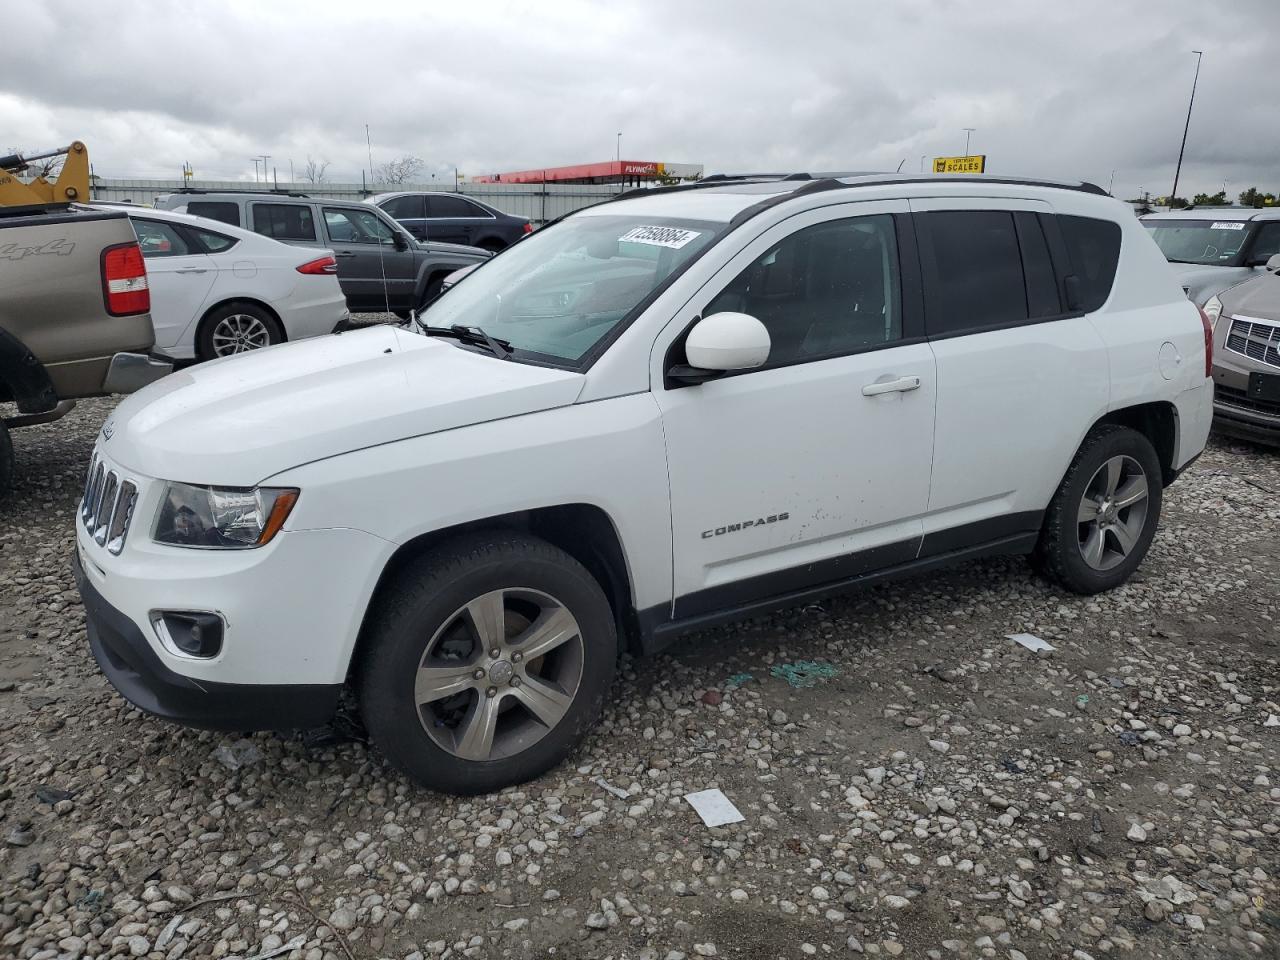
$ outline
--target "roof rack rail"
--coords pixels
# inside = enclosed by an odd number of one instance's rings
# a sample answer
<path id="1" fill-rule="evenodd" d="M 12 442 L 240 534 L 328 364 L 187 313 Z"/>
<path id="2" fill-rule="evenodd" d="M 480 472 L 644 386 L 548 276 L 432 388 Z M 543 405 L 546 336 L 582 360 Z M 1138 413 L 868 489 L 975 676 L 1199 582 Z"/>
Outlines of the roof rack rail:
<path id="1" fill-rule="evenodd" d="M 169 192 L 179 194 L 203 195 L 210 194 L 265 195 L 284 196 L 298 198 L 310 198 L 310 194 L 280 189 L 214 189 L 183 187 Z"/>

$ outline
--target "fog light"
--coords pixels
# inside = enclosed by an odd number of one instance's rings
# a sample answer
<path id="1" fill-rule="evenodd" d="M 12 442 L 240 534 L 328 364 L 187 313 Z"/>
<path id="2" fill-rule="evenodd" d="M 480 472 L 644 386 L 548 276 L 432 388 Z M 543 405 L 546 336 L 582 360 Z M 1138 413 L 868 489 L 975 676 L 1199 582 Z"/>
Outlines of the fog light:
<path id="1" fill-rule="evenodd" d="M 196 612 L 157 611 L 153 613 L 153 622 L 162 642 L 173 652 L 188 656 L 207 659 L 216 656 L 221 650 L 223 639 L 223 620 L 217 613 Z"/>

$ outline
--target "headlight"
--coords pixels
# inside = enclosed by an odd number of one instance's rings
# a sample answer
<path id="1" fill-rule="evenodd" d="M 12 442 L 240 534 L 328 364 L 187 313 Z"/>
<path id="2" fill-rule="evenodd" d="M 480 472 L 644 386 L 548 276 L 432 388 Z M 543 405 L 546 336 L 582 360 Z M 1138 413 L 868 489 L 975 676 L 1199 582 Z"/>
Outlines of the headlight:
<path id="1" fill-rule="evenodd" d="M 175 482 L 168 484 L 155 525 L 154 540 L 159 543 L 206 548 L 251 548 L 265 545 L 279 532 L 298 498 L 299 492 L 296 488 L 237 488 L 198 486 Z"/>
<path id="2" fill-rule="evenodd" d="M 1203 309 L 1205 313 L 1210 319 L 1211 329 L 1216 330 L 1216 324 L 1221 314 L 1223 307 L 1221 300 L 1216 295 L 1209 298 L 1206 302 Z"/>

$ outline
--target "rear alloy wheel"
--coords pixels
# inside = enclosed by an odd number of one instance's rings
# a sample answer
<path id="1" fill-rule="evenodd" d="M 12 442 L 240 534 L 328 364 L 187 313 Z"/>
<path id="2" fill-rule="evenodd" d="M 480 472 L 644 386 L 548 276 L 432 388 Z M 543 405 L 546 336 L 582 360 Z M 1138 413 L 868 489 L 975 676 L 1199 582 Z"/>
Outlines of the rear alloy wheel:
<path id="1" fill-rule="evenodd" d="M 249 304 L 231 304 L 217 309 L 207 317 L 201 326 L 198 348 L 201 359 L 208 360 L 248 352 L 282 342 L 283 336 L 278 322 L 262 308 Z"/>
<path id="2" fill-rule="evenodd" d="M 1038 568 L 1068 590 L 1086 595 L 1113 588 L 1128 579 L 1144 558 L 1158 525 L 1162 494 L 1162 471 L 1159 459 L 1148 437 L 1127 427 L 1104 425 L 1086 437 L 1047 511 L 1036 558 Z"/>
<path id="3" fill-rule="evenodd" d="M 546 542 L 514 532 L 499 531 L 460 539 L 407 568 L 381 592 L 362 640 L 363 655 L 357 667 L 361 712 L 374 742 L 391 762 L 424 785 L 445 792 L 467 794 L 487 792 L 536 777 L 564 759 L 596 720 L 615 669 L 617 643 L 611 608 L 598 583 L 576 560 Z"/>

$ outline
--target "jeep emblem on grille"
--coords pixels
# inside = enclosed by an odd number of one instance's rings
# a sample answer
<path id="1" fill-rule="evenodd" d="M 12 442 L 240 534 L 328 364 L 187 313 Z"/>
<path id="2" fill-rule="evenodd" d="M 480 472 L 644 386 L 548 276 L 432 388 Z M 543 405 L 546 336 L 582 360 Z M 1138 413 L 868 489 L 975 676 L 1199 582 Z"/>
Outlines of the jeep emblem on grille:
<path id="1" fill-rule="evenodd" d="M 114 431 L 114 420 L 108 420 L 102 428 L 101 433 L 104 440 L 110 440 Z"/>

